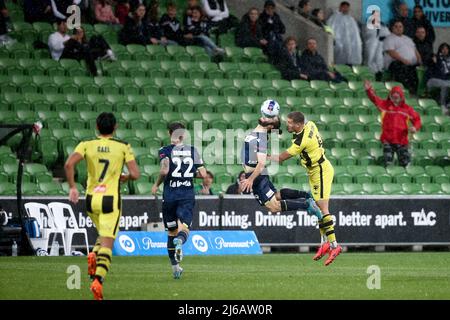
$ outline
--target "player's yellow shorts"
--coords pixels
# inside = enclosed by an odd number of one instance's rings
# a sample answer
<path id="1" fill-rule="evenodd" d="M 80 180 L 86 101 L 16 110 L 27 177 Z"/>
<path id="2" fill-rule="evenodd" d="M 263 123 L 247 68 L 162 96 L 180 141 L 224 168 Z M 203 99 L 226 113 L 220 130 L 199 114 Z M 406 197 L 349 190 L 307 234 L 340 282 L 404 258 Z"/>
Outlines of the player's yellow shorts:
<path id="1" fill-rule="evenodd" d="M 318 201 L 319 200 L 328 200 L 330 197 L 332 185 L 334 174 L 334 169 L 330 161 L 326 160 L 324 162 L 317 166 L 308 170 L 309 182 L 311 190 L 314 200 Z"/>
<path id="2" fill-rule="evenodd" d="M 86 195 L 86 206 L 87 212 L 89 216 L 92 220 L 96 226 L 99 236 L 104 237 L 115 238 L 119 230 L 119 223 L 121 215 L 121 200 L 119 195 L 111 195 L 96 194 L 92 195 Z"/>

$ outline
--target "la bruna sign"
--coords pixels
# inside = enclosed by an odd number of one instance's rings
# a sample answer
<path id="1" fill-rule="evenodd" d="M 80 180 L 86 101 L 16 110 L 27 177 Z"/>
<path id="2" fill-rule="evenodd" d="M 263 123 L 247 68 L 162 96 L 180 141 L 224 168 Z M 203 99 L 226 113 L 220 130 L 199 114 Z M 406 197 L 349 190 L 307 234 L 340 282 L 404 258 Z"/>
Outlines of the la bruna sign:
<path id="1" fill-rule="evenodd" d="M 340 243 L 353 245 L 366 244 L 450 244 L 450 196 L 378 197 L 342 197 L 333 197 L 330 202 L 330 210 L 336 224 L 336 234 Z M 196 201 L 191 231 L 209 231 L 226 230 L 253 231 L 261 244 L 268 245 L 277 245 L 316 244 L 320 240 L 316 217 L 309 216 L 305 211 L 282 213 L 270 213 L 251 196 L 226 196 L 222 200 L 215 196 L 199 196 Z M 120 231 L 135 231 L 148 230 L 145 226 L 157 222 L 162 222 L 161 201 L 156 202 L 152 197 L 125 197 L 123 199 L 122 217 L 119 222 Z M 73 227 L 76 222 L 80 228 L 86 228 L 90 246 L 95 243 L 97 233 L 91 220 L 85 213 L 85 202 L 83 198 L 77 205 L 71 204 L 74 214 L 75 222 L 67 217 L 67 227 Z M 15 197 L 2 197 L 0 203 L 11 219 L 17 215 L 17 206 Z M 55 201 L 68 203 L 67 198 L 63 197 L 52 198 L 26 197 L 23 203 L 34 202 L 45 204 Z M 199 238 L 194 238 L 191 233 L 191 238 L 200 250 L 205 250 L 204 243 L 211 247 L 211 242 L 203 241 Z M 152 238 L 144 240 L 143 246 L 155 247 L 158 243 Z M 82 245 L 82 238 L 75 237 L 72 242 L 75 246 Z M 44 213 L 43 225 L 47 226 L 48 222 Z"/>
<path id="2" fill-rule="evenodd" d="M 185 255 L 224 255 L 231 254 L 235 255 L 242 254 L 261 254 L 262 252 L 254 231 L 192 231 L 189 238 L 182 248 Z M 144 256 L 167 255 L 167 234 L 164 232 L 125 231 L 119 233 L 113 248 L 113 254 L 120 256 Z"/>

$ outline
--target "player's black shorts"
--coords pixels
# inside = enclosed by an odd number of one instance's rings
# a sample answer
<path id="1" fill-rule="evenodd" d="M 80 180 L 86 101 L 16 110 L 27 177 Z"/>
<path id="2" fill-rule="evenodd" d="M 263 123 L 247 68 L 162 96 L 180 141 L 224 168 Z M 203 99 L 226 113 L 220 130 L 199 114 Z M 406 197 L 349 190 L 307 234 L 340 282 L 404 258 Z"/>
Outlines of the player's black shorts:
<path id="1" fill-rule="evenodd" d="M 191 227 L 193 216 L 193 212 L 195 204 L 195 199 L 185 199 L 187 200 L 165 201 L 162 202 L 162 207 L 163 219 L 164 225 L 167 230 L 174 230 L 178 228 L 177 220 L 179 220 L 189 228 Z"/>
<path id="2" fill-rule="evenodd" d="M 259 175 L 255 180 L 253 184 L 253 193 L 255 197 L 262 206 L 264 206 L 266 202 L 270 201 L 277 191 L 277 190 L 270 180 L 268 175 Z M 251 174 L 252 173 L 248 173 L 247 172 L 246 177 L 247 179 Z"/>

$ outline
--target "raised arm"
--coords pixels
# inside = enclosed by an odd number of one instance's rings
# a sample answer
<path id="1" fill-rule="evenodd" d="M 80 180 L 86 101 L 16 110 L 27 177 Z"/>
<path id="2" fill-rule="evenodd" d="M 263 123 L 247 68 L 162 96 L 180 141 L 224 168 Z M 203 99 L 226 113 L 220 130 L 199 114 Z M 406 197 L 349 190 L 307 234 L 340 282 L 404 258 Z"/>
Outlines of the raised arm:
<path id="1" fill-rule="evenodd" d="M 377 96 L 374 90 L 370 81 L 369 80 L 365 80 L 364 82 L 364 86 L 368 97 L 375 105 L 380 111 L 381 111 L 385 110 L 383 108 L 384 100 Z"/>
<path id="2" fill-rule="evenodd" d="M 79 153 L 77 152 L 73 152 L 69 157 L 66 162 L 64 167 L 67 180 L 70 189 L 69 192 L 69 200 L 74 203 L 76 204 L 78 202 L 79 198 L 79 193 L 76 187 L 75 180 L 74 175 L 75 177 L 75 168 L 78 163 L 82 160 L 83 160 L 83 156 Z"/>

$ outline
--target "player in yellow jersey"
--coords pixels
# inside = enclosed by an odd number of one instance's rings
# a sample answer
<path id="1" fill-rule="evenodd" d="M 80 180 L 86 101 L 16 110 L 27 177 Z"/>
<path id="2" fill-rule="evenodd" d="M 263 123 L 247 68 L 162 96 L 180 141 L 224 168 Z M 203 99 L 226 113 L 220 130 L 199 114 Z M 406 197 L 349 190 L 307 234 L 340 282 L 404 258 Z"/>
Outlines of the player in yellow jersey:
<path id="1" fill-rule="evenodd" d="M 113 114 L 104 112 L 96 118 L 97 129 L 101 135 L 91 140 L 80 142 L 67 160 L 65 166 L 66 176 L 70 187 L 69 200 L 75 204 L 79 201 L 79 193 L 74 182 L 74 174 L 77 163 L 84 159 L 87 163 L 88 175 L 86 193 L 86 211 L 96 226 L 99 236 L 92 251 L 88 256 L 88 272 L 92 279 L 91 290 L 96 300 L 103 300 L 103 289 L 102 285 L 111 264 L 113 243 L 118 232 L 118 228 L 121 212 L 120 182 L 125 182 L 129 179 L 135 180 L 139 178 L 139 170 L 131 146 L 126 142 L 113 138 L 113 134 L 117 127 L 116 120 Z M 122 174 L 124 163 L 127 167 L 130 174 Z"/>
<path id="2" fill-rule="evenodd" d="M 321 235 L 321 245 L 318 251 L 314 257 L 314 260 L 319 260 L 328 252 L 329 258 L 325 261 L 325 265 L 329 265 L 341 253 L 342 249 L 337 243 L 332 219 L 329 210 L 329 201 L 334 173 L 333 167 L 329 160 L 325 157 L 325 153 L 321 136 L 314 122 L 310 121 L 305 121 L 304 115 L 300 112 L 291 112 L 287 118 L 287 128 L 288 132 L 293 133 L 293 142 L 290 148 L 279 155 L 272 155 L 270 158 L 281 163 L 290 158 L 296 156 L 300 157 L 302 166 L 306 168 L 309 178 L 309 182 L 314 199 L 322 212 L 323 217 L 319 222 L 319 227 Z"/>

